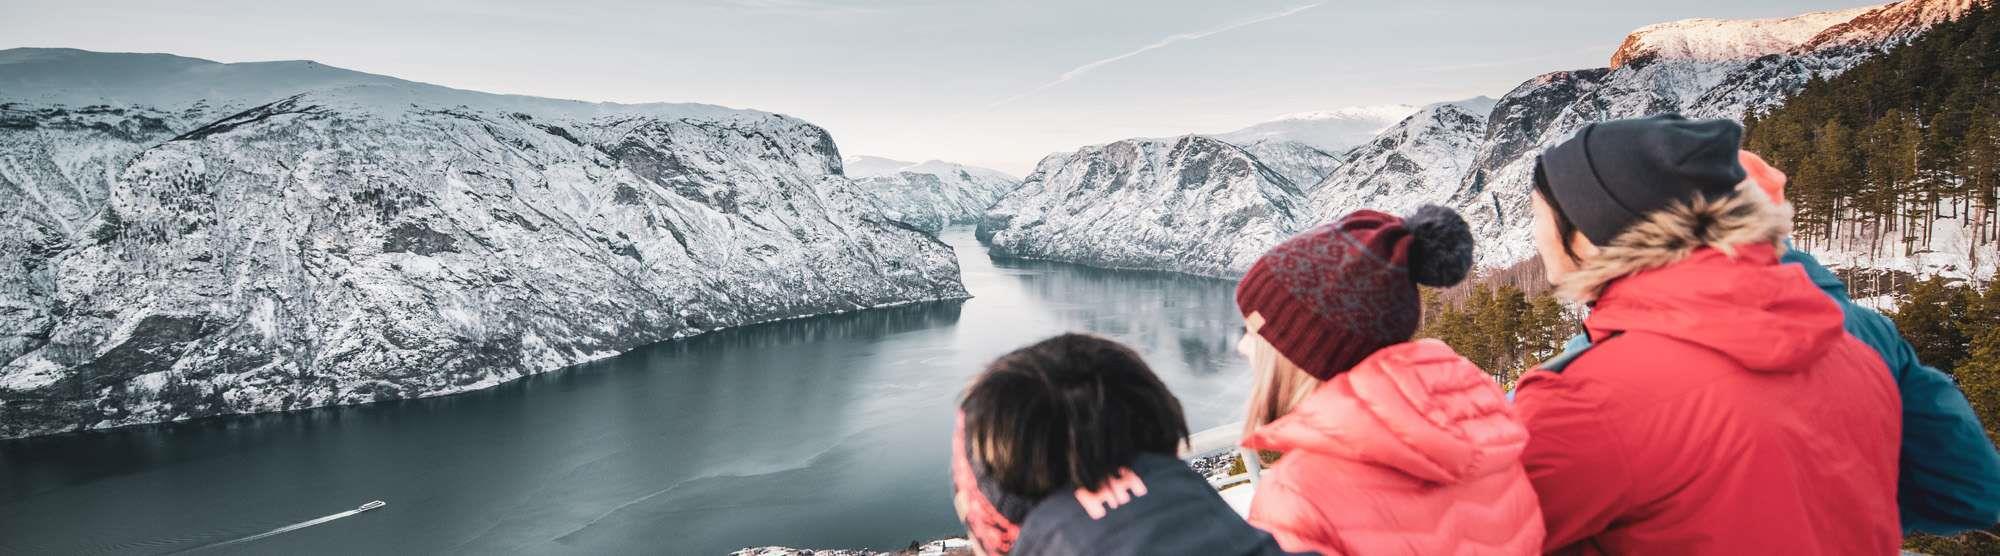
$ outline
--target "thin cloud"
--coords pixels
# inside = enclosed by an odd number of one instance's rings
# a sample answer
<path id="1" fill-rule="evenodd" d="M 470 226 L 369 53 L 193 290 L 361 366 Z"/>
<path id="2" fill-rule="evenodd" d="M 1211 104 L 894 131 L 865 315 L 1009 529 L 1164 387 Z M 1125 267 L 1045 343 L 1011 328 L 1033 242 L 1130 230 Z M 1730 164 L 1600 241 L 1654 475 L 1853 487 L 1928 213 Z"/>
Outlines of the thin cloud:
<path id="1" fill-rule="evenodd" d="M 858 14 L 875 14 L 908 7 L 938 4 L 942 2 L 931 0 L 894 0 L 890 1 L 846 0 L 725 0 L 725 3 L 746 10 L 765 13 L 793 15 Z"/>
<path id="2" fill-rule="evenodd" d="M 1153 50 L 1184 41 L 1196 40 L 1242 27 L 1283 18 L 1320 6 L 1324 2 L 1301 6 L 1240 21 L 1209 30 L 1171 35 L 1135 50 L 1079 66 L 1064 73 L 1056 79 L 1025 92 L 1001 100 L 988 105 L 991 108 L 1011 103 L 1069 81 L 1104 66 Z"/>

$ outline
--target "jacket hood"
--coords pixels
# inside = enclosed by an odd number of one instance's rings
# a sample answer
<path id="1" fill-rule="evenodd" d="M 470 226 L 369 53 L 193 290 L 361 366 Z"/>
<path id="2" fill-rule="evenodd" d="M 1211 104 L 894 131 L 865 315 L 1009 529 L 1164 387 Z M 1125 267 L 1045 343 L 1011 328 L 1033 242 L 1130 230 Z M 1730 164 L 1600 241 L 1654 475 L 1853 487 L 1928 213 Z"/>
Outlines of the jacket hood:
<path id="1" fill-rule="evenodd" d="M 1617 332 L 1634 331 L 1650 332 L 1705 346 L 1726 355 L 1754 372 L 1800 372 L 1845 334 L 1843 312 L 1830 296 L 1822 292 L 1799 265 L 1779 264 L 1779 247 L 1767 244 L 1739 246 L 1733 256 L 1716 249 L 1702 249 L 1667 267 L 1635 273 L 1608 284 L 1584 325 L 1595 341 Z"/>
<path id="2" fill-rule="evenodd" d="M 1426 339 L 1389 346 L 1373 353 L 1352 369 L 1323 383 L 1290 413 L 1254 431 L 1242 444 L 1249 448 L 1282 452 L 1309 451 L 1386 467 L 1428 482 L 1454 484 L 1508 469 L 1518 461 L 1528 435 L 1491 377 L 1440 341 Z"/>
<path id="3" fill-rule="evenodd" d="M 1649 213 L 1646 219 L 1626 230 L 1558 284 L 1559 293 L 1575 301 L 1596 302 L 1585 324 L 1593 342 L 1623 331 L 1645 331 L 1695 343 L 1723 353 L 1752 371 L 1777 372 L 1798 370 L 1844 334 L 1842 309 L 1821 290 L 1799 265 L 1779 265 L 1780 246 L 1790 231 L 1791 206 L 1774 204 L 1753 179 L 1743 181 L 1730 195 L 1704 196 Z"/>

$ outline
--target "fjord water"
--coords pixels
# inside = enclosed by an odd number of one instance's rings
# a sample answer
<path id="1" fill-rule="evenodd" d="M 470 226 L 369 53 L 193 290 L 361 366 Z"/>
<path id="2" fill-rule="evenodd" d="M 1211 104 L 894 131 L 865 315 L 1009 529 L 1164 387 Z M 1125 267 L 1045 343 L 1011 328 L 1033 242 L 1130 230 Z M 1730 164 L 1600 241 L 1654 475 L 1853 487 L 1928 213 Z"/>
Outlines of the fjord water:
<path id="1" fill-rule="evenodd" d="M 162 553 L 196 549 L 204 553 L 579 553 L 718 554 L 749 546 L 892 549 L 917 540 L 960 534 L 949 500 L 946 461 L 955 398 L 969 377 L 997 354 L 1062 331 L 1090 331 L 1137 347 L 1180 398 L 1195 430 L 1237 420 L 1250 378 L 1232 347 L 1240 329 L 1229 282 L 1158 273 L 1112 271 L 1055 263 L 990 259 L 968 229 L 952 229 L 941 238 L 957 249 L 971 300 L 922 304 L 758 325 L 657 344 L 616 357 L 453 397 L 208 420 L 0 443 L 0 553 Z M 219 544 L 345 511 L 377 498 L 388 506 L 252 542 Z"/>

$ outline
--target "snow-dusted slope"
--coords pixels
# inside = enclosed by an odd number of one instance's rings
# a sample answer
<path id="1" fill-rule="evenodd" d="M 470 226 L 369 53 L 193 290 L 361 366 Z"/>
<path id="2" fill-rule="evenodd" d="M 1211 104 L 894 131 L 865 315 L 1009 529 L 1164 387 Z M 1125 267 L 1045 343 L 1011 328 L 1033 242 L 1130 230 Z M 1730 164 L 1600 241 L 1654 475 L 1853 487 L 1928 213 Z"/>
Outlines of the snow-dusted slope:
<path id="1" fill-rule="evenodd" d="M 1239 146 L 1259 161 L 1291 182 L 1303 188 L 1323 180 L 1341 165 L 1340 151 L 1328 151 L 1297 141 L 1268 140 Z"/>
<path id="2" fill-rule="evenodd" d="M 1805 43 L 1832 26 L 1849 21 L 1874 7 L 1863 7 L 1844 10 L 1815 12 L 1790 17 L 1752 20 L 1731 20 L 1700 18 L 1681 20 L 1642 27 L 1630 33 L 1610 59 L 1610 67 L 1615 69 L 1629 64 L 1642 64 L 1661 58 L 1680 60 L 1719 62 L 1752 59 L 1769 54 L 1781 53 Z"/>
<path id="3" fill-rule="evenodd" d="M 947 224 L 970 224 L 978 222 L 985 210 L 1020 184 L 1020 180 L 994 170 L 932 160 L 881 171 L 856 180 L 857 189 L 879 208 L 884 218 L 904 223 L 933 234 L 940 232 Z M 873 162 L 890 160 L 872 157 L 850 157 L 849 162 L 858 159 L 872 170 Z"/>
<path id="4" fill-rule="evenodd" d="M 791 117 L 702 105 L 608 105 L 460 91 L 305 63 L 225 64 L 160 55 L 122 55 L 60 50 L 0 50 L 0 373 L 0 436 L 8 437 L 232 413 L 268 411 L 460 392 L 608 355 L 648 342 L 769 319 L 964 295 L 949 248 L 883 218 L 840 172 L 839 153 L 826 131 Z"/>
<path id="5" fill-rule="evenodd" d="M 1265 249 L 1297 230 L 1306 215 L 1301 192 L 1294 184 L 1237 146 L 1210 138 L 1191 135 L 1169 140 L 1131 139 L 1044 158 L 1021 186 L 989 210 L 977 233 L 996 255 L 1068 261 L 1104 267 L 1166 270 L 1213 276 L 1239 276 Z"/>
<path id="6" fill-rule="evenodd" d="M 1491 98 L 1481 102 L 1440 103 L 1426 107 L 1387 130 L 1371 142 L 1354 148 L 1343 158 L 1337 172 L 1309 190 L 1308 199 L 1317 223 L 1331 221 L 1357 209 L 1370 208 L 1396 214 L 1408 214 L 1423 204 L 1447 202 L 1452 190 L 1436 185 L 1454 183 L 1465 173 L 1486 133 L 1487 111 L 1473 111 L 1491 105 Z"/>

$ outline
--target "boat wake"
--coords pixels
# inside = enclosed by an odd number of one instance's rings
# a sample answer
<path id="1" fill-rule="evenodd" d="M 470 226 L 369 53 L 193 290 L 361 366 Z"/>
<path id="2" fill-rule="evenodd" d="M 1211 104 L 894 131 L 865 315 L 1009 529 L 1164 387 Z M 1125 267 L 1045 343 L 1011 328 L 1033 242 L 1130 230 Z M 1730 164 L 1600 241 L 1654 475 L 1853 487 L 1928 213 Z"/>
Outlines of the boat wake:
<path id="1" fill-rule="evenodd" d="M 258 534 L 231 540 L 213 543 L 174 553 L 178 554 L 198 551 L 251 542 L 329 522 L 385 506 L 385 502 L 376 499 L 354 509 L 282 527 Z"/>

